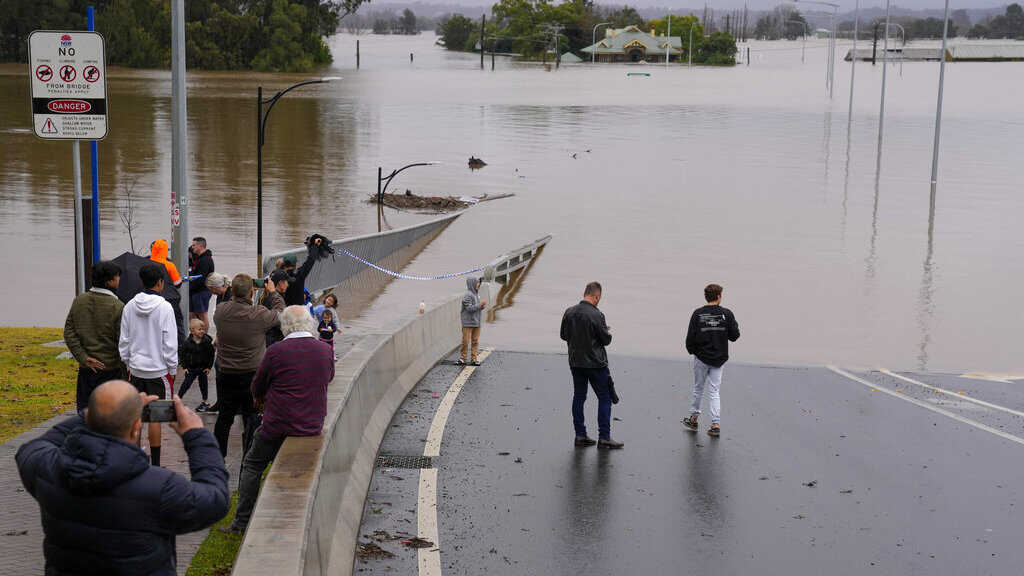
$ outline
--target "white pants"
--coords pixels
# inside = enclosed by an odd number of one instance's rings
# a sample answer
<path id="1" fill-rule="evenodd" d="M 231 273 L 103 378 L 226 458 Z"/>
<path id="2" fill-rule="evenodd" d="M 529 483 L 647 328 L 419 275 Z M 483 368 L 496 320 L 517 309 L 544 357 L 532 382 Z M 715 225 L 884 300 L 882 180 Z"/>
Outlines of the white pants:
<path id="1" fill-rule="evenodd" d="M 706 385 L 709 398 L 709 410 L 712 424 L 720 422 L 720 389 L 723 367 L 712 367 L 693 357 L 694 383 L 692 393 L 691 414 L 701 414 L 700 408 Z"/>

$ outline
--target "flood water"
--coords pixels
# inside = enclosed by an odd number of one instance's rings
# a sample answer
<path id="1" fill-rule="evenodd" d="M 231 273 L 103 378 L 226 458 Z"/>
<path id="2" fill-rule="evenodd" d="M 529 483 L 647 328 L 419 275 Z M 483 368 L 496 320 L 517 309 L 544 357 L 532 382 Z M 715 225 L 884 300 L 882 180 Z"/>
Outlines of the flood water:
<path id="1" fill-rule="evenodd" d="M 443 52 L 430 34 L 411 38 L 361 36 L 362 70 L 354 70 L 355 36 L 339 35 L 331 40 L 339 82 L 296 90 L 278 103 L 269 120 L 264 163 L 265 253 L 296 246 L 311 231 L 341 237 L 377 231 L 376 208 L 364 201 L 376 188 L 376 171 L 425 160 L 442 161 L 440 166 L 409 169 L 394 180 L 391 190 L 436 195 L 515 193 L 514 198 L 480 204 L 464 214 L 407 267 L 406 273 L 432 275 L 478 267 L 501 252 L 551 232 L 555 236 L 524 281 L 514 303 L 484 328 L 483 344 L 518 350 L 563 351 L 557 332 L 562 309 L 578 301 L 587 280 L 604 283 L 603 309 L 616 333 L 612 348 L 620 354 L 671 356 L 681 354 L 683 331 L 706 283 L 721 282 L 744 335 L 731 354 L 736 361 L 805 364 L 836 363 L 916 369 L 1024 373 L 1019 347 L 1024 206 L 1018 162 L 1024 147 L 1024 63 L 963 63 L 947 65 L 940 180 L 930 227 L 929 186 L 938 63 L 910 63 L 889 69 L 884 142 L 879 163 L 877 147 L 881 66 L 858 63 L 852 123 L 848 124 L 850 63 L 838 62 L 834 100 L 825 96 L 823 44 L 808 42 L 806 63 L 801 63 L 799 42 L 752 43 L 752 65 L 725 69 L 565 65 L 558 71 L 497 59 L 495 71 L 479 71 L 479 56 Z M 60 326 L 73 294 L 71 143 L 38 141 L 30 132 L 27 67 L 0 68 L 0 266 L 4 271 L 0 324 Z M 258 84 L 271 93 L 305 76 L 190 72 L 188 105 L 192 233 L 207 236 L 219 271 L 230 273 L 255 270 L 255 97 Z M 99 145 L 102 253 L 110 258 L 130 248 L 116 205 L 130 187 L 138 205 L 134 247 L 142 253 L 154 237 L 169 237 L 170 144 L 170 71 L 110 70 L 110 136 Z M 394 281 L 371 307 L 365 318 L 396 318 L 462 289 L 464 281 L 456 279 L 436 282 Z M 387 211 L 387 224 L 399 228 L 428 216 Z M 477 172 L 465 167 L 470 154 L 490 164 Z M 88 146 L 83 146 L 83 174 L 88 191 Z M 626 77 L 639 70 L 651 77 Z"/>

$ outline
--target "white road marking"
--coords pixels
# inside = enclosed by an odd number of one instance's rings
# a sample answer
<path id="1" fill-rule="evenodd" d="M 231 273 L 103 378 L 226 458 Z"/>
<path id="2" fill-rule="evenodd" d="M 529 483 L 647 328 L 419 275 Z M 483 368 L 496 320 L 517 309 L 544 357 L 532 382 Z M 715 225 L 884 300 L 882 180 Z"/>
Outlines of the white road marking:
<path id="1" fill-rule="evenodd" d="M 419 537 L 434 543 L 434 547 L 418 549 L 418 571 L 420 576 L 441 576 L 441 569 L 438 542 L 437 504 L 436 498 L 437 474 L 437 468 L 429 468 L 420 470 L 417 513 L 417 533 Z"/>
<path id="2" fill-rule="evenodd" d="M 1017 374 L 995 373 L 967 373 L 960 375 L 961 378 L 981 380 L 986 380 L 995 382 L 1011 384 L 1018 380 L 1024 380 L 1024 375 Z"/>
<path id="3" fill-rule="evenodd" d="M 449 388 L 438 408 L 429 430 L 423 454 L 428 457 L 438 457 L 445 426 L 451 410 L 458 395 L 477 367 L 466 366 Z M 478 360 L 483 361 L 491 352 L 493 348 L 486 348 L 480 352 Z"/>
<path id="4" fill-rule="evenodd" d="M 928 403 L 891 390 L 858 377 L 832 365 L 826 367 L 833 372 L 872 389 L 906 401 L 936 413 L 943 415 L 960 422 L 990 433 L 1019 444 L 1024 445 L 1024 439 L 947 411 Z"/>
<path id="5" fill-rule="evenodd" d="M 418 549 L 418 575 L 423 576 L 441 576 L 437 513 L 437 478 L 438 472 L 436 468 L 429 468 L 420 470 L 417 512 L 417 532 L 419 537 L 434 543 L 434 547 Z M 447 420 L 455 401 L 465 384 L 476 369 L 473 365 L 463 369 L 447 391 L 438 408 L 429 430 L 423 456 L 432 457 L 439 456 L 441 443 Z M 479 353 L 478 360 L 482 362 L 494 349 L 486 348 Z"/>
<path id="6" fill-rule="evenodd" d="M 1019 411 L 971 397 L 965 394 L 958 393 L 924 383 L 892 372 L 880 367 L 879 372 L 906 382 L 913 384 L 941 393 L 946 394 L 958 399 L 970 402 L 993 409 L 1002 411 L 1020 417 L 1024 417 L 1024 412 Z"/>

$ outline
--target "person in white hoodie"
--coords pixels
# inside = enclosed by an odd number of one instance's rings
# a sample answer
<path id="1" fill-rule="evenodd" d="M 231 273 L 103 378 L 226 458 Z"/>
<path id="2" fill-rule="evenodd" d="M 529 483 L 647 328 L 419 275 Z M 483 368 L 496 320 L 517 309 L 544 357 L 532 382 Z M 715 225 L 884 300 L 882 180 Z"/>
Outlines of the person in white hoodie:
<path id="1" fill-rule="evenodd" d="M 140 280 L 144 289 L 125 305 L 122 315 L 119 343 L 119 353 L 130 374 L 130 381 L 140 392 L 169 400 L 173 394 L 173 384 L 178 362 L 178 335 L 174 312 L 171 305 L 162 295 L 165 271 L 162 265 L 155 263 L 142 265 L 139 271 Z M 151 450 L 151 461 L 153 466 L 160 466 L 161 424 L 149 423 L 148 433 Z"/>

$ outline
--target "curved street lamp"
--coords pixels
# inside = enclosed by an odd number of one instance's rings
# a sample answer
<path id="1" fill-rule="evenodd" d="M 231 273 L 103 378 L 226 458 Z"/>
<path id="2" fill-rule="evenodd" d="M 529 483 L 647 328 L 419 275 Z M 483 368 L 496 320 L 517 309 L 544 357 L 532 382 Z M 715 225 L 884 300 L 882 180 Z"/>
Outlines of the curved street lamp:
<path id="1" fill-rule="evenodd" d="M 693 31 L 694 27 L 699 23 L 695 21 L 691 23 L 691 26 L 689 32 L 689 39 L 688 62 L 688 67 L 692 69 L 692 61 L 693 39 Z"/>
<path id="2" fill-rule="evenodd" d="M 328 83 L 335 80 L 341 80 L 341 77 L 329 76 L 297 83 L 283 90 L 279 91 L 271 98 L 264 100 L 262 95 L 263 91 L 262 85 L 258 87 L 257 124 L 257 170 L 258 174 L 257 189 L 257 240 L 258 276 L 262 277 L 263 273 L 262 230 L 262 150 L 265 140 L 265 131 L 267 119 L 271 111 L 278 100 L 293 89 L 312 84 Z M 265 113 L 263 105 L 269 105 Z"/>
<path id="3" fill-rule="evenodd" d="M 830 7 L 833 12 L 830 16 L 831 31 L 828 49 L 826 51 L 826 55 L 828 59 L 826 70 L 827 75 L 826 84 L 828 91 L 829 98 L 832 98 L 834 86 L 834 71 L 836 40 L 836 22 L 839 4 L 822 0 L 793 0 L 794 3 L 798 3 L 811 4 Z"/>
<path id="4" fill-rule="evenodd" d="M 592 47 L 596 42 L 596 31 L 598 27 L 606 25 L 612 25 L 614 22 L 604 22 L 596 24 L 593 28 L 592 35 Z M 592 52 L 592 63 L 595 63 L 596 54 L 595 52 Z"/>
<path id="5" fill-rule="evenodd" d="M 806 38 L 809 33 L 809 28 L 807 22 L 800 20 L 791 19 L 786 21 L 787 24 L 792 23 L 796 23 L 804 25 L 804 33 L 803 38 L 801 58 L 801 62 L 804 64 L 805 60 Z"/>
<path id="6" fill-rule="evenodd" d="M 399 169 L 392 171 L 386 178 L 382 174 L 382 167 L 378 167 L 377 193 L 378 215 L 378 232 L 382 231 L 382 225 L 381 220 L 383 216 L 383 197 L 389 184 L 395 176 L 406 169 L 419 166 L 429 166 L 440 165 L 441 161 L 428 161 L 409 164 Z"/>

